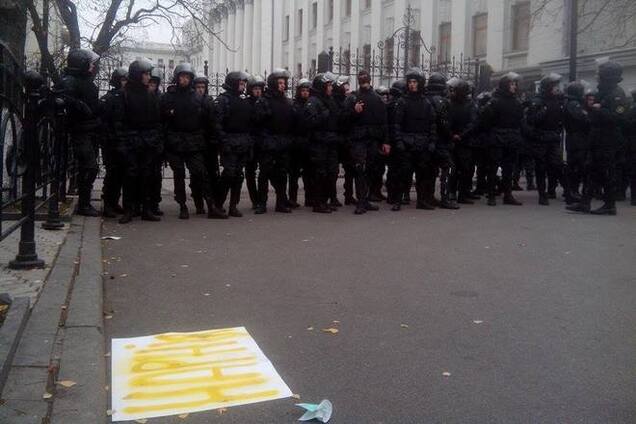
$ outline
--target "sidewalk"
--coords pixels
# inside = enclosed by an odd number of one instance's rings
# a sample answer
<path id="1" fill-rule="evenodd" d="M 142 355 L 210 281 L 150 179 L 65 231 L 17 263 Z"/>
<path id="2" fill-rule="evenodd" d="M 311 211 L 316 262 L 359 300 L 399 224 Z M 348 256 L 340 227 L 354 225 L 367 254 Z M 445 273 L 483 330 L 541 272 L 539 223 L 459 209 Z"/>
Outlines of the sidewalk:
<path id="1" fill-rule="evenodd" d="M 6 384 L 1 394 L 0 422 L 21 424 L 25 423 L 98 423 L 106 420 L 105 368 L 102 305 L 101 219 L 75 216 L 69 227 L 63 231 L 43 234 L 38 230 L 38 255 L 48 263 L 44 270 L 34 270 L 27 273 L 3 272 L 2 289 L 27 296 L 35 301 L 15 355 Z M 61 246 L 57 258 L 54 252 Z M 7 251 L 2 258 L 12 255 Z"/>

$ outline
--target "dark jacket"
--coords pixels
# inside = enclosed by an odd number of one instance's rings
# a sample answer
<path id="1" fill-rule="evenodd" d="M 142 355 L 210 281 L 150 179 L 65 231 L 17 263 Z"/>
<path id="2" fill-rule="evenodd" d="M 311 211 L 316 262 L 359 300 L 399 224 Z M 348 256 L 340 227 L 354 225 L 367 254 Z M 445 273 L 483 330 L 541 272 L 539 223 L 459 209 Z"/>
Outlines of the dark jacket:
<path id="1" fill-rule="evenodd" d="M 485 137 L 489 146 L 517 148 L 521 145 L 523 141 L 521 131 L 523 116 L 523 108 L 521 102 L 517 96 L 497 88 L 490 101 L 482 108 L 480 116 L 480 125 L 483 130 L 489 132 Z"/>
<path id="2" fill-rule="evenodd" d="M 590 130 L 590 119 L 588 111 L 582 105 L 581 99 L 573 97 L 567 97 L 566 100 L 564 114 L 564 126 L 566 133 L 566 147 L 567 151 L 584 150 L 590 149 L 590 140 L 589 136 Z"/>
<path id="3" fill-rule="evenodd" d="M 408 93 L 404 95 L 397 101 L 395 109 L 394 124 L 393 131 L 395 139 L 395 147 L 400 150 L 404 149 L 409 150 L 420 150 L 424 148 L 434 147 L 437 136 L 436 126 L 437 120 L 437 116 L 434 107 L 427 98 L 419 93 Z"/>
<path id="4" fill-rule="evenodd" d="M 371 86 L 369 89 L 356 91 L 347 97 L 344 104 L 343 118 L 348 120 L 351 124 L 352 128 L 351 135 L 352 139 L 374 139 L 378 140 L 382 143 L 388 143 L 388 121 L 386 105 L 381 98 Z M 364 103 L 364 110 L 360 113 L 355 113 L 355 104 L 360 101 Z"/>

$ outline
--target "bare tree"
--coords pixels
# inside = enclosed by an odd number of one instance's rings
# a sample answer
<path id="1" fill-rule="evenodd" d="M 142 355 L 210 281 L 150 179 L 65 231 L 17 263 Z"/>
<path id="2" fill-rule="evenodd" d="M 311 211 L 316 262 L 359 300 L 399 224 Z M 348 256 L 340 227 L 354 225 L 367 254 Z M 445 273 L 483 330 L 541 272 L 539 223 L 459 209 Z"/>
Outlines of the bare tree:
<path id="1" fill-rule="evenodd" d="M 211 29 L 209 16 L 211 9 L 216 3 L 212 0 L 96 0 L 89 2 L 74 0 L 50 0 L 56 8 L 62 21 L 68 32 L 69 46 L 76 49 L 85 44 L 101 56 L 108 55 L 110 50 L 122 43 L 131 30 L 159 24 L 168 24 L 172 31 L 172 39 L 176 40 L 185 22 L 194 21 L 192 28 L 219 40 L 221 45 L 232 51 L 219 34 Z M 55 64 L 54 55 L 49 50 L 46 34 L 36 4 L 37 0 L 24 0 L 24 4 L 31 18 L 32 28 L 38 42 L 44 66 L 55 81 L 59 79 L 59 72 Z M 82 34 L 81 27 L 88 27 L 91 34 Z M 200 36 L 201 41 L 209 38 Z"/>

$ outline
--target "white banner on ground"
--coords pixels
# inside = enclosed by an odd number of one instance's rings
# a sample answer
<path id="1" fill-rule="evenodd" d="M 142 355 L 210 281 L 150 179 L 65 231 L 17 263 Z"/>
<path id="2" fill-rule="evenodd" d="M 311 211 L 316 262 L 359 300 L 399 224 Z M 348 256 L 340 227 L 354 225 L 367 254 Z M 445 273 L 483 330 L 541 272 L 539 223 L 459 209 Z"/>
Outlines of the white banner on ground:
<path id="1" fill-rule="evenodd" d="M 293 394 L 244 327 L 233 328 L 184 333 L 170 333 L 141 337 L 112 340 L 112 421 L 123 421 L 189 413 L 288 397 Z"/>

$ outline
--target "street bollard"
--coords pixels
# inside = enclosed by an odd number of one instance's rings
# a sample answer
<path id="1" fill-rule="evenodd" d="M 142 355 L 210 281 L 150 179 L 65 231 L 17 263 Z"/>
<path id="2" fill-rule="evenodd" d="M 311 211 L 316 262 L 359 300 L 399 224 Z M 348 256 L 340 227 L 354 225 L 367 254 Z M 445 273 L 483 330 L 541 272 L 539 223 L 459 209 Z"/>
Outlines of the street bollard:
<path id="1" fill-rule="evenodd" d="M 36 127 L 38 111 L 38 105 L 40 98 L 40 89 L 44 81 L 38 72 L 30 71 L 25 74 L 25 86 L 27 97 L 23 127 L 25 156 L 27 165 L 23 178 L 23 196 L 21 204 L 22 212 L 19 249 L 15 259 L 8 264 L 9 269 L 22 269 L 43 268 L 45 264 L 43 260 L 39 259 L 36 252 L 35 233 L 35 192 L 36 186 L 33 162 L 37 159 L 36 150 L 38 148 Z"/>

